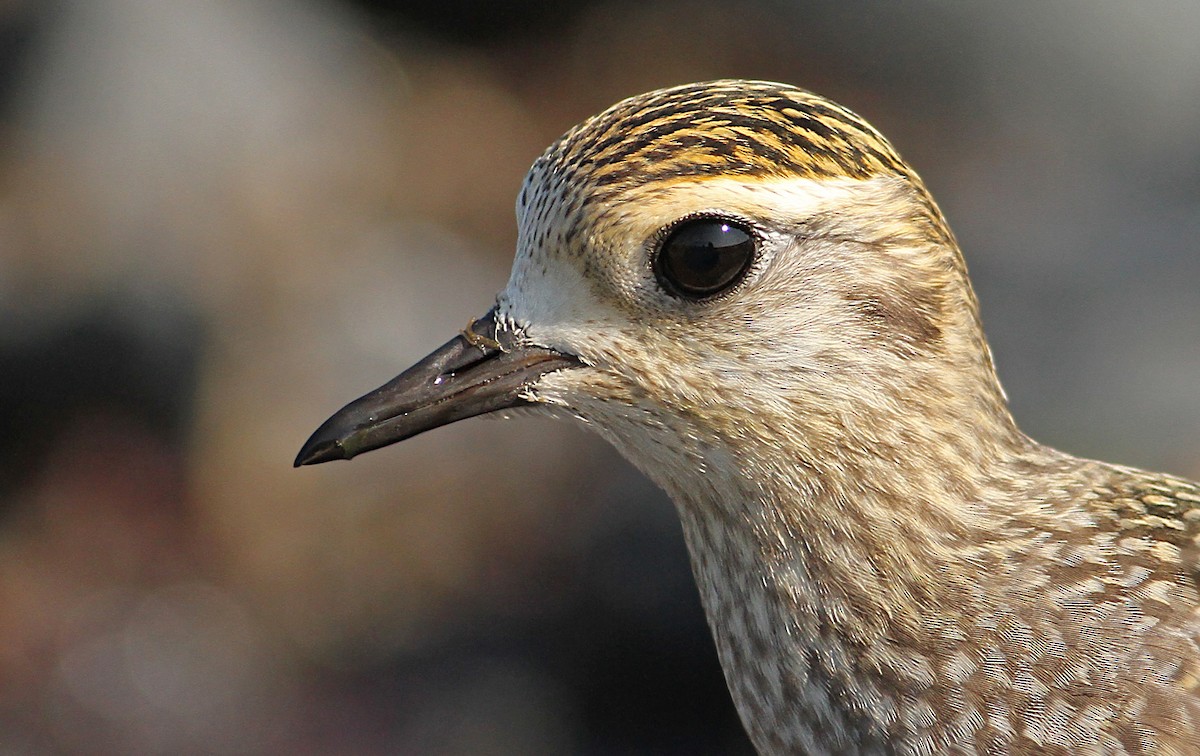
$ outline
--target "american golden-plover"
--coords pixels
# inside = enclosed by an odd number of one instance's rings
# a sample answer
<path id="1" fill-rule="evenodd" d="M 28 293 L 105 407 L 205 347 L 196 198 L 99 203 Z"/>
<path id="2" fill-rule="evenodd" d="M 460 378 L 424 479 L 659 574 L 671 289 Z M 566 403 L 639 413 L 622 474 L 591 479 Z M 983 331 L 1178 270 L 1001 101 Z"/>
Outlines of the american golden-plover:
<path id="1" fill-rule="evenodd" d="M 1077 458 L 1039 444 L 1017 430 L 995 375 L 973 292 L 955 239 L 918 176 L 871 126 L 841 106 L 790 85 L 728 80 L 669 88 L 625 100 L 567 132 L 533 163 L 518 199 L 519 240 L 512 276 L 490 312 L 414 367 L 330 417 L 300 451 L 297 465 L 347 458 L 462 418 L 524 404 L 577 418 L 601 434 L 671 495 L 682 522 L 692 565 L 733 700 L 756 748 L 763 753 L 1037 754 L 1200 753 L 1200 598 L 1197 585 L 1200 487 L 1179 479 Z"/>

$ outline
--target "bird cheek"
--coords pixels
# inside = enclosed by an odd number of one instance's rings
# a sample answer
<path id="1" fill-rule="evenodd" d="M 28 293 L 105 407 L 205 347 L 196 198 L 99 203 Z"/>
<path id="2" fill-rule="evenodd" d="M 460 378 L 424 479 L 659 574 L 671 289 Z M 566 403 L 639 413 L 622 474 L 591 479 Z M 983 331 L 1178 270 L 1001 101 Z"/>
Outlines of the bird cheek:
<path id="1" fill-rule="evenodd" d="M 634 394 L 627 381 L 612 372 L 585 365 L 581 368 L 544 375 L 532 389 L 534 399 L 541 403 L 560 406 L 575 410 L 628 404 L 632 403 Z"/>

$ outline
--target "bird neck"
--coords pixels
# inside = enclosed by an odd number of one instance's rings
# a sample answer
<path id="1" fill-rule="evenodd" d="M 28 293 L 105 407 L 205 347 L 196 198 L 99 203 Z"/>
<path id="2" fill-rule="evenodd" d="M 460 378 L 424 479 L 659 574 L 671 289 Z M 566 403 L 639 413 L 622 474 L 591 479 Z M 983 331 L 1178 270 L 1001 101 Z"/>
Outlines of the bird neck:
<path id="1" fill-rule="evenodd" d="M 808 456 L 802 443 L 756 448 L 743 437 L 735 458 L 707 459 L 703 483 L 662 480 L 679 509 L 695 575 L 729 685 L 743 720 L 760 751 L 822 753 L 848 741 L 868 745 L 884 735 L 890 703 L 932 685 L 928 662 L 936 645 L 942 653 L 954 645 L 930 629 L 960 627 L 963 614 L 979 610 L 976 589 L 983 569 L 971 555 L 1004 511 L 1000 481 L 1014 479 L 1016 462 L 1033 443 L 1017 432 L 1005 413 L 994 433 L 964 426 L 961 437 L 922 447 L 919 460 L 899 449 L 889 454 L 853 441 L 831 456 Z"/>

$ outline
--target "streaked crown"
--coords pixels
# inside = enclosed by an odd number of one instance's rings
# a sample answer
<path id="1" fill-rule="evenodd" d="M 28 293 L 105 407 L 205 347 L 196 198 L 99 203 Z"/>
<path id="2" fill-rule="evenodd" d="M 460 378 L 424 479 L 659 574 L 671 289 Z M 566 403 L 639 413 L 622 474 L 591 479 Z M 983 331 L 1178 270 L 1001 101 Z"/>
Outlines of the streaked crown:
<path id="1" fill-rule="evenodd" d="M 889 173 L 910 177 L 914 175 L 887 140 L 855 113 L 808 91 L 782 84 L 758 81 L 722 80 L 663 89 L 624 100 L 573 128 L 551 146 L 539 161 L 546 172 L 600 186 L 622 183 L 635 176 L 641 181 L 714 175 L 834 177 L 839 176 L 862 178 Z"/>
<path id="2" fill-rule="evenodd" d="M 854 112 L 811 92 L 782 83 L 740 80 L 719 80 L 675 86 L 628 98 L 577 125 L 553 143 L 533 165 L 517 203 L 521 209 L 545 200 L 533 192 L 556 195 L 561 203 L 563 191 L 591 204 L 602 204 L 628 187 L 716 177 L 773 178 L 867 178 L 890 174 L 910 182 L 927 211 L 928 230 L 945 241 L 953 239 L 943 219 L 916 172 L 900 156 L 886 138 Z"/>

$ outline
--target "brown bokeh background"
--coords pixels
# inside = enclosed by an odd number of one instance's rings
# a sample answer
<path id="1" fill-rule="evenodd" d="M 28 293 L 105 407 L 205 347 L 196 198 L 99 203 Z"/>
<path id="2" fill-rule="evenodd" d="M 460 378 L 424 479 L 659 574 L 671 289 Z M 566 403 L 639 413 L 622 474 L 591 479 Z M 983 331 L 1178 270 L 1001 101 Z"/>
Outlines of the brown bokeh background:
<path id="1" fill-rule="evenodd" d="M 975 279 L 1000 370 L 1019 421 L 1033 436 L 1075 452 L 1200 478 L 1200 6 L 1190 0 L 1137 5 L 1111 0 L 989 3 L 749 2 L 478 2 L 11 0 L 0 4 L 0 744 L 4 753 L 705 754 L 748 752 L 716 666 L 671 505 L 602 443 L 571 425 L 533 418 L 468 421 L 347 463 L 292 470 L 297 447 L 330 411 L 401 370 L 486 310 L 505 280 L 515 238 L 512 205 L 525 169 L 545 145 L 573 123 L 627 95 L 685 81 L 734 76 L 787 80 L 833 97 L 871 119 L 921 171 L 960 237 Z"/>

